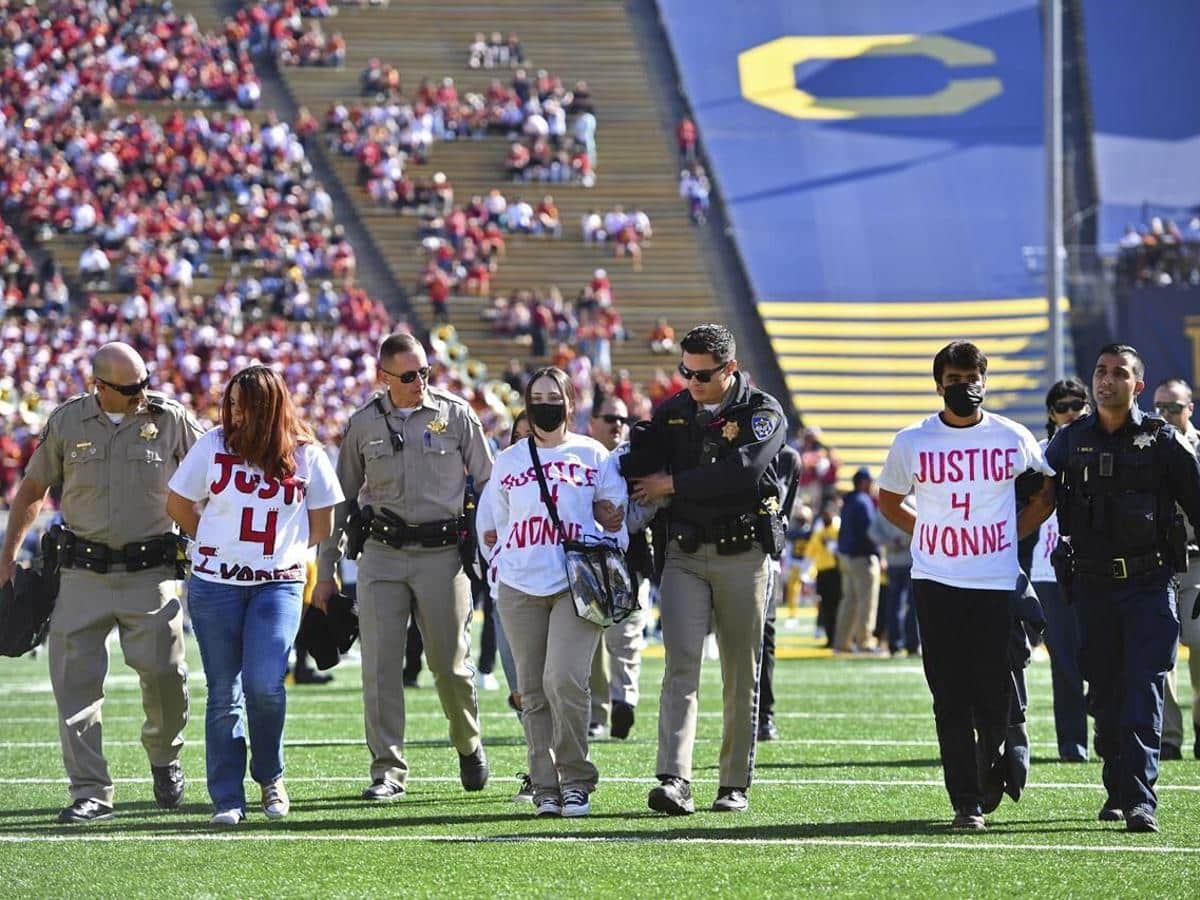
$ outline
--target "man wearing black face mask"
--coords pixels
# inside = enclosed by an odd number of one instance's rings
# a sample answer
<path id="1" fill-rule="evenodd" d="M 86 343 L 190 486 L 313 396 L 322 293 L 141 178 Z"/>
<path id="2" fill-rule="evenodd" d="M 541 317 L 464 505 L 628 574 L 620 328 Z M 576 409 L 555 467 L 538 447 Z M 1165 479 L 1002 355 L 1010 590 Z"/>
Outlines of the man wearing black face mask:
<path id="1" fill-rule="evenodd" d="M 946 785 L 955 813 L 952 828 L 984 831 L 983 806 L 985 776 L 999 759 L 1008 722 L 1011 680 L 1009 659 L 1010 603 L 1018 579 L 1017 541 L 1039 526 L 1045 507 L 1031 502 L 1017 519 L 1014 481 L 1029 468 L 1053 475 L 1030 431 L 1020 424 L 980 409 L 986 390 L 987 358 L 971 343 L 957 340 L 944 347 L 933 359 L 933 376 L 944 410 L 900 432 L 894 440 L 878 482 L 880 510 L 889 521 L 912 535 L 912 584 L 923 648 L 923 666 L 931 692 Z M 902 501 L 915 489 L 916 513 Z"/>
<path id="2" fill-rule="evenodd" d="M 682 358 L 679 370 L 689 387 L 660 406 L 652 419 L 652 438 L 664 451 L 668 471 L 632 479 L 631 498 L 642 503 L 670 499 L 661 610 L 666 663 L 660 705 L 657 774 L 661 784 L 648 795 L 649 808 L 674 815 L 694 813 L 690 784 L 702 647 L 711 619 L 719 646 L 723 685 L 724 715 L 719 787 L 713 811 L 736 812 L 747 809 L 757 733 L 758 687 L 771 559 L 782 549 L 783 535 L 775 460 L 785 440 L 784 416 L 778 400 L 752 386 L 736 366 L 734 337 L 724 326 L 708 324 L 695 327 L 681 340 Z"/>

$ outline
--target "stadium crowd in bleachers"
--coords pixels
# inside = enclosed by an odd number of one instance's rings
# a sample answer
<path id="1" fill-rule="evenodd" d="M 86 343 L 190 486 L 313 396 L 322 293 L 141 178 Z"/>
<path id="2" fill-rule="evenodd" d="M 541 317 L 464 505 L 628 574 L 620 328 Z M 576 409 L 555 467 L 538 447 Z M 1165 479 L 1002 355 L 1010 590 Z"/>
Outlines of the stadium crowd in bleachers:
<path id="1" fill-rule="evenodd" d="M 1127 225 L 1125 233 L 1119 242 L 1117 274 L 1119 284 L 1130 286 L 1143 286 L 1200 285 L 1200 216 L 1193 216 L 1183 228 L 1174 220 L 1155 217 L 1142 226 Z"/>

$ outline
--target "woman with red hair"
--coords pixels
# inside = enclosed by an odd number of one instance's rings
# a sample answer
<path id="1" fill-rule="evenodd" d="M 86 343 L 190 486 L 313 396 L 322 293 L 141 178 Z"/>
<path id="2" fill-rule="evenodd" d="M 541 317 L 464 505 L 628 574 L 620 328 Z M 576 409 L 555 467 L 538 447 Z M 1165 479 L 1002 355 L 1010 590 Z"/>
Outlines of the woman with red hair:
<path id="1" fill-rule="evenodd" d="M 291 809 L 283 781 L 283 730 L 286 707 L 285 679 L 289 653 L 299 627 L 309 550 L 332 533 L 333 507 L 344 499 L 332 465 L 307 425 L 299 421 L 283 378 L 268 367 L 255 364 L 235 374 L 222 397 L 221 425 L 198 439 L 170 481 L 167 512 L 192 537 L 188 604 L 207 679 L 208 695 L 205 725 L 208 788 L 214 805 L 213 825 L 235 825 L 245 818 L 246 801 L 244 787 L 249 736 L 251 776 L 262 786 L 262 806 L 269 819 L 283 818 Z"/>

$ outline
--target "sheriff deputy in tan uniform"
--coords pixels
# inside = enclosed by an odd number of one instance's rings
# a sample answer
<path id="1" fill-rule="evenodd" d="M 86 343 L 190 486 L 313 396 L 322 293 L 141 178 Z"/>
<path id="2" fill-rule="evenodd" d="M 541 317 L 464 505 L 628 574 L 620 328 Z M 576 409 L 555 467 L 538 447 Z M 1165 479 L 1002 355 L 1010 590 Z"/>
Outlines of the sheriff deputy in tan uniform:
<path id="1" fill-rule="evenodd" d="M 65 532 L 60 536 L 61 586 L 49 630 L 49 659 L 63 754 L 73 803 L 57 817 L 65 825 L 112 818 L 114 789 L 102 748 L 101 709 L 108 666 L 107 636 L 115 624 L 126 663 L 139 673 L 146 720 L 141 735 L 150 760 L 156 803 L 166 810 L 180 805 L 185 781 L 178 759 L 188 712 L 182 609 L 175 588 L 176 542 L 166 505 L 168 481 L 202 429 L 180 404 L 148 390 L 146 364 L 131 346 L 111 342 L 98 349 L 92 361 L 93 393 L 72 397 L 51 413 L 12 505 L 0 563 L 0 585 L 11 579 L 15 555 L 51 487 L 61 485 Z"/>
<path id="2" fill-rule="evenodd" d="M 478 706 L 470 663 L 468 625 L 472 609 L 470 585 L 459 556 L 466 474 L 472 475 L 477 492 L 491 475 L 493 456 L 477 415 L 463 399 L 428 385 L 429 367 L 424 349 L 412 335 L 396 334 L 384 339 L 379 352 L 380 379 L 386 387 L 351 417 L 338 455 L 337 470 L 344 496 L 371 510 L 370 536 L 359 559 L 357 598 L 359 611 L 366 738 L 372 756 L 371 783 L 362 794 L 364 800 L 389 801 L 403 796 L 409 767 L 404 755 L 405 711 L 403 672 L 407 625 L 411 616 L 416 619 L 440 701 L 449 721 L 450 740 L 459 754 L 461 783 L 468 792 L 485 788 L 489 770 L 480 737 Z M 332 577 L 340 554 L 348 504 L 337 507 L 333 536 L 322 544 L 313 603 L 322 606 L 337 588 Z"/>

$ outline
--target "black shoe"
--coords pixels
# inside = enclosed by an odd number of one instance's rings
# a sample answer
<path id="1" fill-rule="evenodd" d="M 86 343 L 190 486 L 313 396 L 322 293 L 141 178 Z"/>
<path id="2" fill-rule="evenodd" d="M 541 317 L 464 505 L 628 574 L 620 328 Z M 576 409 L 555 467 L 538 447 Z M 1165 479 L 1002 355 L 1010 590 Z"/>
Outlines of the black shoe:
<path id="1" fill-rule="evenodd" d="M 689 782 L 679 777 L 659 775 L 660 785 L 650 792 L 648 798 L 648 806 L 653 810 L 671 815 L 689 815 L 695 812 L 695 807 Z"/>
<path id="2" fill-rule="evenodd" d="M 774 718 L 768 718 L 759 723 L 757 731 L 757 741 L 774 741 L 780 739 L 780 732 L 773 719 Z"/>
<path id="3" fill-rule="evenodd" d="M 971 831 L 986 831 L 986 825 L 980 805 L 968 807 L 963 807 L 957 810 L 951 825 L 951 829 Z"/>
<path id="4" fill-rule="evenodd" d="M 405 787 L 394 781 L 387 779 L 375 779 L 371 785 L 362 792 L 362 799 L 378 802 L 387 802 L 402 798 L 405 793 Z"/>
<path id="5" fill-rule="evenodd" d="M 608 730 L 606 726 L 598 722 L 594 722 L 589 724 L 587 735 L 590 739 L 596 739 L 606 737 Z"/>
<path id="6" fill-rule="evenodd" d="M 323 672 L 312 668 L 305 668 L 301 669 L 296 669 L 294 673 L 294 684 L 321 685 L 326 684 L 332 681 L 334 677 L 332 674 Z"/>
<path id="7" fill-rule="evenodd" d="M 1136 833 L 1156 833 L 1160 831 L 1159 824 L 1153 811 L 1146 807 L 1140 805 L 1125 816 L 1127 832 Z"/>
<path id="8" fill-rule="evenodd" d="M 1197 760 L 1200 760 L 1200 725 L 1196 726 L 1197 737 L 1194 746 L 1194 755 Z"/>
<path id="9" fill-rule="evenodd" d="M 418 681 L 419 676 L 410 676 L 405 675 L 402 680 L 404 688 L 419 688 Z"/>
<path id="10" fill-rule="evenodd" d="M 723 786 L 719 788 L 717 796 L 712 806 L 712 810 L 716 812 L 738 812 L 745 811 L 748 807 L 748 799 L 746 791 L 741 788 Z"/>
<path id="11" fill-rule="evenodd" d="M 1160 757 L 1160 761 L 1169 761 L 1180 760 L 1183 758 L 1181 748 L 1179 745 L 1164 742 L 1161 744 Z"/>
<path id="12" fill-rule="evenodd" d="M 635 720 L 635 707 L 623 701 L 614 699 L 611 714 L 611 722 L 610 733 L 611 737 L 624 740 L 628 737 Z"/>
<path id="13" fill-rule="evenodd" d="M 488 763 L 481 743 L 474 752 L 466 755 L 459 754 L 460 768 L 460 778 L 463 788 L 467 791 L 472 792 L 481 791 L 486 787 L 490 773 Z"/>
<path id="14" fill-rule="evenodd" d="M 83 824 L 111 819 L 114 814 L 112 806 L 90 798 L 82 798 L 74 801 L 72 805 L 62 810 L 56 819 L 59 824 Z"/>
<path id="15" fill-rule="evenodd" d="M 1108 799 L 1102 807 L 1098 815 L 1098 820 L 1102 822 L 1120 822 L 1125 820 L 1125 814 L 1123 810 L 1115 801 Z"/>
<path id="16" fill-rule="evenodd" d="M 179 806 L 184 792 L 185 782 L 182 768 L 179 762 L 174 762 L 164 766 L 151 766 L 154 796 L 158 807 L 162 809 L 174 809 Z"/>

